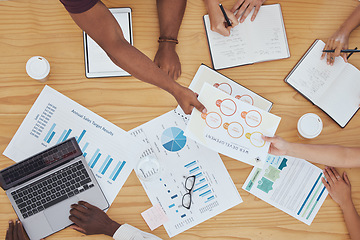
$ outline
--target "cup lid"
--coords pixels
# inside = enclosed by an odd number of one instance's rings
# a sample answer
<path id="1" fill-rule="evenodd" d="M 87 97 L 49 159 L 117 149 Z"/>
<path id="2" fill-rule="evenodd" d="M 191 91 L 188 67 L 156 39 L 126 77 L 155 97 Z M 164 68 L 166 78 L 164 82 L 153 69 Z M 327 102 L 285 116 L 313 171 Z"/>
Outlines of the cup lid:
<path id="1" fill-rule="evenodd" d="M 321 132 L 323 128 L 323 124 L 321 118 L 317 115 L 313 113 L 306 113 L 308 114 L 304 114 L 299 120 L 297 126 L 299 132 L 303 137 L 308 138 L 314 138 L 318 136 Z"/>
<path id="2" fill-rule="evenodd" d="M 41 80 L 45 78 L 46 78 L 50 71 L 50 65 L 48 61 L 43 57 L 39 56 L 34 56 L 27 61 L 26 67 L 26 71 L 29 76 L 37 80 Z"/>

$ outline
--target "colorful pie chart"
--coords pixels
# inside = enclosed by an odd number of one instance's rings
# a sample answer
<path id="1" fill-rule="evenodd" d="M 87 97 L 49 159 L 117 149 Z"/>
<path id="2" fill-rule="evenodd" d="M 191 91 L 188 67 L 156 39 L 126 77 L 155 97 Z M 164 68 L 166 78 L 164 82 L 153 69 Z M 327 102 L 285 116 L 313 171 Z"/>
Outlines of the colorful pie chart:
<path id="1" fill-rule="evenodd" d="M 176 152 L 182 149 L 186 144 L 186 138 L 184 135 L 184 131 L 179 128 L 175 127 L 169 127 L 171 128 L 167 128 L 163 133 L 161 137 L 161 142 L 163 147 L 167 150 L 171 152 Z"/>

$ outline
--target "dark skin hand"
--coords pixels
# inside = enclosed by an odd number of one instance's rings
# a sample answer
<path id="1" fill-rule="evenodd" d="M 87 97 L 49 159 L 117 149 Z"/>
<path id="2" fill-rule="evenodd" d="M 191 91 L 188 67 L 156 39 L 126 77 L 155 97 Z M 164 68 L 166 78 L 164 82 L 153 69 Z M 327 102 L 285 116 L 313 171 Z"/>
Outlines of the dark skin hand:
<path id="1" fill-rule="evenodd" d="M 23 228 L 22 223 L 18 220 L 14 221 L 10 220 L 8 230 L 7 230 L 5 239 L 8 240 L 29 240 L 29 239 Z"/>
<path id="2" fill-rule="evenodd" d="M 108 217 L 107 214 L 100 209 L 84 201 L 79 201 L 78 204 L 71 205 L 70 215 L 69 218 L 75 224 L 69 227 L 87 235 L 100 234 L 104 234 L 112 237 L 116 231 L 121 225 Z"/>
<path id="3" fill-rule="evenodd" d="M 157 0 L 157 4 L 158 16 L 160 28 L 160 37 L 167 39 L 177 39 L 178 34 L 185 10 L 186 6 L 186 0 Z M 181 75 L 181 65 L 180 60 L 175 50 L 176 43 L 172 42 L 160 42 L 159 47 L 154 59 L 155 64 L 161 69 L 165 71 L 174 81 Z"/>

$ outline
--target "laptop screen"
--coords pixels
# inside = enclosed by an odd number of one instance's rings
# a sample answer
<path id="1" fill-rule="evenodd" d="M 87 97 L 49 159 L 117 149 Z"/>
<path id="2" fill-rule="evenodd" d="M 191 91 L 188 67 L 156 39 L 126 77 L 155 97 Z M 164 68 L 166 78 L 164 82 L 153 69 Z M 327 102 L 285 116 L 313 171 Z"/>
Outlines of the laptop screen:
<path id="1" fill-rule="evenodd" d="M 82 155 L 82 153 L 74 137 L 70 139 L 33 156 L 28 158 L 5 169 L 0 172 L 0 179 L 1 187 L 6 190 L 23 182 L 30 179 L 35 177 L 68 161 Z"/>

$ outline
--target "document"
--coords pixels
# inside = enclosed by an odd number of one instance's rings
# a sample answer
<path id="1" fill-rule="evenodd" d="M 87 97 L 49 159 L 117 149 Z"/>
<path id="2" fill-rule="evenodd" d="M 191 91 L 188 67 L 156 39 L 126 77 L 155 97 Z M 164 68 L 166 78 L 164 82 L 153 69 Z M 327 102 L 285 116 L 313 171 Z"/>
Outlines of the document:
<path id="1" fill-rule="evenodd" d="M 327 64 L 325 59 L 321 60 L 322 51 L 326 44 L 320 40 L 316 40 L 313 44 L 285 79 L 285 81 L 301 94 L 331 117 L 334 121 L 342 127 L 344 128 L 358 110 L 360 102 L 360 71 L 355 67 L 349 63 L 345 63 L 341 57 L 337 58 L 333 66 Z"/>
<path id="2" fill-rule="evenodd" d="M 263 169 L 254 167 L 244 184 L 243 189 L 275 207 L 283 211 L 293 217 L 309 225 L 311 224 L 327 196 L 328 192 L 320 179 L 325 177 L 321 169 L 310 163 L 305 160 L 286 156 L 278 156 L 268 155 Z"/>
<path id="3" fill-rule="evenodd" d="M 281 118 L 256 107 L 239 100 L 216 88 L 206 83 L 205 83 L 198 98 L 201 103 L 203 103 L 207 110 L 206 115 L 196 110 L 192 112 L 190 120 L 185 131 L 185 135 L 199 143 L 207 147 L 225 155 L 251 165 L 256 166 L 261 168 L 265 162 L 270 143 L 263 140 L 261 136 L 273 136 L 275 133 Z"/>
<path id="4" fill-rule="evenodd" d="M 290 54 L 280 4 L 275 4 L 271 5 L 262 5 L 255 20 L 251 21 L 249 17 L 243 22 L 231 29 L 230 36 L 223 36 L 216 32 L 211 31 L 210 19 L 208 15 L 204 15 L 204 22 L 213 66 L 216 70 L 234 67 L 242 65 L 251 64 L 257 62 L 267 61 L 286 58 L 290 57 Z M 248 15 L 251 16 L 254 10 Z"/>
<path id="5" fill-rule="evenodd" d="M 192 81 L 190 84 L 189 88 L 195 92 L 199 94 L 205 82 L 238 99 L 249 104 L 257 107 L 269 112 L 273 104 L 268 100 L 238 83 L 232 80 L 218 72 L 214 70 L 203 64 L 199 68 Z"/>
<path id="6" fill-rule="evenodd" d="M 220 157 L 217 153 L 198 144 L 194 141 L 184 136 L 184 132 L 187 122 L 184 118 L 175 111 L 171 111 L 128 132 L 135 138 L 143 141 L 148 147 L 143 153 L 142 158 L 151 156 L 158 159 L 159 163 L 159 168 L 151 172 L 158 172 L 157 177 L 147 180 L 140 180 L 153 206 L 160 205 L 166 214 L 169 220 L 163 224 L 170 238 L 193 227 L 241 203 L 242 200 L 231 178 Z M 185 181 L 190 176 L 195 176 L 195 182 L 191 194 L 191 202 L 190 209 L 185 208 L 182 203 L 184 194 L 189 192 L 185 187 Z M 143 175 L 147 176 L 147 172 Z"/>
<path id="7" fill-rule="evenodd" d="M 84 156 L 96 178 L 110 205 L 112 203 L 140 157 L 143 145 L 135 140 L 125 131 L 108 121 L 65 96 L 48 86 L 45 86 L 9 144 L 3 154 L 16 162 L 20 161 L 45 149 L 62 142 L 72 137 L 75 137 L 82 151 Z"/>

